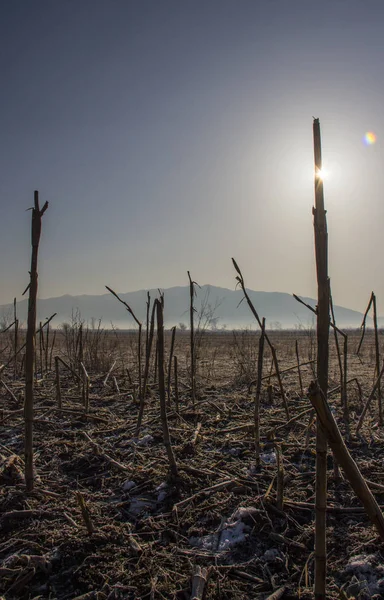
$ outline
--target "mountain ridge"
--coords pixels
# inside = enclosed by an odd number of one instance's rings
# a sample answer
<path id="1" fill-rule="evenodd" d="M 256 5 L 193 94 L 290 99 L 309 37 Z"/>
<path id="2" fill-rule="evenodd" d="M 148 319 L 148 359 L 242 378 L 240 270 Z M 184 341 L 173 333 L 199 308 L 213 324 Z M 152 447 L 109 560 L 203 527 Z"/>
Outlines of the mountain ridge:
<path id="1" fill-rule="evenodd" d="M 104 327 L 110 322 L 118 328 L 134 328 L 134 322 L 122 305 L 108 291 L 106 293 L 98 295 L 85 294 L 73 296 L 69 294 L 50 298 L 39 299 L 37 306 L 37 319 L 43 321 L 54 313 L 58 313 L 52 324 L 57 327 L 64 322 L 71 321 L 73 313 L 77 312 L 83 321 L 102 320 Z M 206 284 L 196 288 L 195 306 L 197 313 L 196 319 L 202 316 L 207 325 L 216 328 L 240 328 L 255 325 L 255 321 L 245 301 L 241 302 L 244 293 L 239 289 L 231 290 L 227 288 Z M 247 289 L 260 318 L 266 317 L 267 327 L 284 328 L 308 327 L 313 324 L 314 314 L 294 299 L 292 295 L 285 292 L 266 292 Z M 164 319 L 167 327 L 183 323 L 187 325 L 189 318 L 189 286 L 176 286 L 162 290 L 165 300 Z M 143 289 L 131 292 L 118 293 L 121 298 L 130 305 L 139 320 L 145 322 L 147 291 L 153 299 L 158 296 L 158 288 L 148 290 Z M 334 310 L 338 327 L 359 327 L 363 317 L 363 313 L 336 305 Z M 21 322 L 26 322 L 28 299 L 23 299 L 17 303 L 18 316 Z M 3 322 L 13 309 L 13 304 L 0 305 L 0 315 L 3 315 Z M 302 300 L 314 308 L 317 302 L 312 298 L 300 296 Z"/>

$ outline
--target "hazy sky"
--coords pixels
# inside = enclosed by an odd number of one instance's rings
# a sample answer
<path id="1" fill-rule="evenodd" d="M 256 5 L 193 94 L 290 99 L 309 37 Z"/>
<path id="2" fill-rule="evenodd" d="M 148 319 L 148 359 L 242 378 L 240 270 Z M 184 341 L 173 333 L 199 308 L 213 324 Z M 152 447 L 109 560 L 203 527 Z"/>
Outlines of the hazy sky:
<path id="1" fill-rule="evenodd" d="M 321 118 L 324 162 L 330 173 L 325 185 L 330 247 L 330 268 L 334 301 L 363 311 L 372 289 L 377 292 L 380 311 L 384 314 L 384 198 L 382 180 L 384 158 L 384 0 L 154 0 L 0 0 L 0 100 L 1 164 L 0 303 L 19 297 L 28 282 L 30 251 L 30 208 L 35 188 L 51 204 L 43 220 L 39 274 L 40 296 L 105 293 L 105 283 L 122 292 L 145 288 L 187 284 L 187 268 L 198 282 L 233 288 L 235 275 L 230 259 L 234 255 L 242 269 L 248 286 L 256 290 L 293 292 L 314 297 L 316 290 L 312 227 L 313 181 L 312 116 Z M 375 145 L 364 146 L 363 137 L 368 130 L 378 135 Z"/>

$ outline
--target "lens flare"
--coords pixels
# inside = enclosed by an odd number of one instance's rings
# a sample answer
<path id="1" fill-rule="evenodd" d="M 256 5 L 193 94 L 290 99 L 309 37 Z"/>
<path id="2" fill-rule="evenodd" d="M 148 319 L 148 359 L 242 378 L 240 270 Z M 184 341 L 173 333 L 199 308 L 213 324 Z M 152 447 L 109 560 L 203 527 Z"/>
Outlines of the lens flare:
<path id="1" fill-rule="evenodd" d="M 364 142 L 367 146 L 375 144 L 376 142 L 377 137 L 375 133 L 371 131 L 369 131 L 365 133 L 364 138 Z"/>
<path id="2" fill-rule="evenodd" d="M 329 173 L 328 169 L 327 169 L 321 168 L 323 169 L 318 169 L 316 173 L 316 177 L 321 180 L 328 179 L 329 177 Z"/>

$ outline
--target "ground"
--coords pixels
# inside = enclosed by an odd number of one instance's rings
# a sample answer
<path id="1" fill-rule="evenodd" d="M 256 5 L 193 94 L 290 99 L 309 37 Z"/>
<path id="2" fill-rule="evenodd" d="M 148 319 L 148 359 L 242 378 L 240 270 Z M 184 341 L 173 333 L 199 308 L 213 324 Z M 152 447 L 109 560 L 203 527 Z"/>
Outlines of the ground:
<path id="1" fill-rule="evenodd" d="M 172 376 L 168 420 L 179 475 L 171 479 L 160 416 L 159 396 L 152 360 L 142 429 L 138 437 L 135 432 L 138 412 L 136 334 L 86 331 L 79 348 L 77 328 L 56 335 L 51 359 L 51 332 L 46 352 L 38 344 L 34 437 L 36 480 L 33 492 L 26 492 L 23 477 L 23 384 L 20 361 L 15 374 L 13 361 L 2 372 L 0 432 L 0 590 L 5 598 L 72 598 L 191 599 L 193 577 L 199 567 L 208 569 L 204 599 L 265 599 L 279 591 L 275 598 L 312 598 L 314 563 L 314 511 L 315 429 L 306 390 L 313 377 L 314 331 L 270 332 L 281 371 L 296 365 L 296 339 L 301 363 L 302 393 L 297 368 L 283 373 L 282 379 L 290 415 L 289 424 L 267 348 L 263 368 L 263 383 L 260 412 L 261 462 L 256 465 L 253 429 L 255 387 L 250 384 L 257 374 L 258 333 L 205 333 L 198 340 L 197 398 L 194 407 L 191 402 L 188 332 L 176 334 L 175 352 L 179 366 L 179 409 L 177 413 Z M 338 473 L 329 453 L 327 533 L 328 570 L 327 579 L 328 598 L 384 598 L 383 546 L 342 472 Z M 359 435 L 355 435 L 357 421 L 372 388 L 375 375 L 374 335 L 369 332 L 357 357 L 358 333 L 349 332 L 348 356 L 350 425 L 346 443 L 364 476 L 376 486 L 371 488 L 380 504 L 384 504 L 383 431 L 378 424 L 378 402 L 375 396 Z M 84 395 L 76 377 L 60 362 L 62 407 L 59 411 L 53 357 L 57 354 L 78 373 L 80 351 L 91 382 L 88 414 L 84 409 Z M 347 435 L 340 398 L 339 365 L 331 337 L 330 376 L 330 403 L 343 435 Z M 277 456 L 280 451 L 284 470 L 283 506 L 277 507 Z M 3 337 L 0 357 L 4 365 L 12 356 L 12 339 Z M 167 358 L 171 334 L 166 334 Z"/>

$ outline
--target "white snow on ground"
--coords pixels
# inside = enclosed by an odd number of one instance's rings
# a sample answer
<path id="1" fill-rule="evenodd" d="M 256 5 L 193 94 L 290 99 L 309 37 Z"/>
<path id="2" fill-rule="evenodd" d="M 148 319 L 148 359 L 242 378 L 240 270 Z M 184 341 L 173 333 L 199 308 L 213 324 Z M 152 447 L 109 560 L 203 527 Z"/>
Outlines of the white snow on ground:
<path id="1" fill-rule="evenodd" d="M 162 482 L 156 489 L 156 490 L 158 493 L 157 500 L 158 502 L 162 502 L 166 499 L 168 491 L 168 486 L 166 482 Z"/>
<path id="2" fill-rule="evenodd" d="M 266 464 L 276 464 L 277 461 L 276 454 L 273 450 L 273 452 L 269 452 L 261 454 L 260 457 L 261 461 L 262 461 Z"/>
<path id="3" fill-rule="evenodd" d="M 249 532 L 251 528 L 247 525 L 243 523 L 242 519 L 251 518 L 259 511 L 253 507 L 239 507 L 218 532 L 201 537 L 202 538 L 194 536 L 189 539 L 189 543 L 193 546 L 205 549 L 211 551 L 223 552 L 240 543 L 245 541 L 247 537 L 247 532 Z"/>
<path id="4" fill-rule="evenodd" d="M 344 571 L 344 576 L 352 577 L 350 581 L 342 588 L 350 595 L 356 595 L 360 594 L 359 597 L 369 598 L 376 594 L 380 597 L 384 597 L 384 565 L 380 564 L 380 559 L 373 554 L 369 555 L 360 554 L 360 555 L 351 556 Z"/>
<path id="5" fill-rule="evenodd" d="M 123 490 L 124 492 L 128 492 L 129 491 L 135 487 L 136 487 L 136 483 L 133 481 L 128 480 L 124 482 L 123 486 Z"/>
<path id="6" fill-rule="evenodd" d="M 225 528 L 220 531 L 222 532 L 207 535 L 200 538 L 194 536 L 189 539 L 189 543 L 193 546 L 206 550 L 222 552 L 241 542 L 245 541 L 246 537 L 244 531 L 246 527 L 243 522 L 239 520 L 231 524 L 226 523 Z"/>

